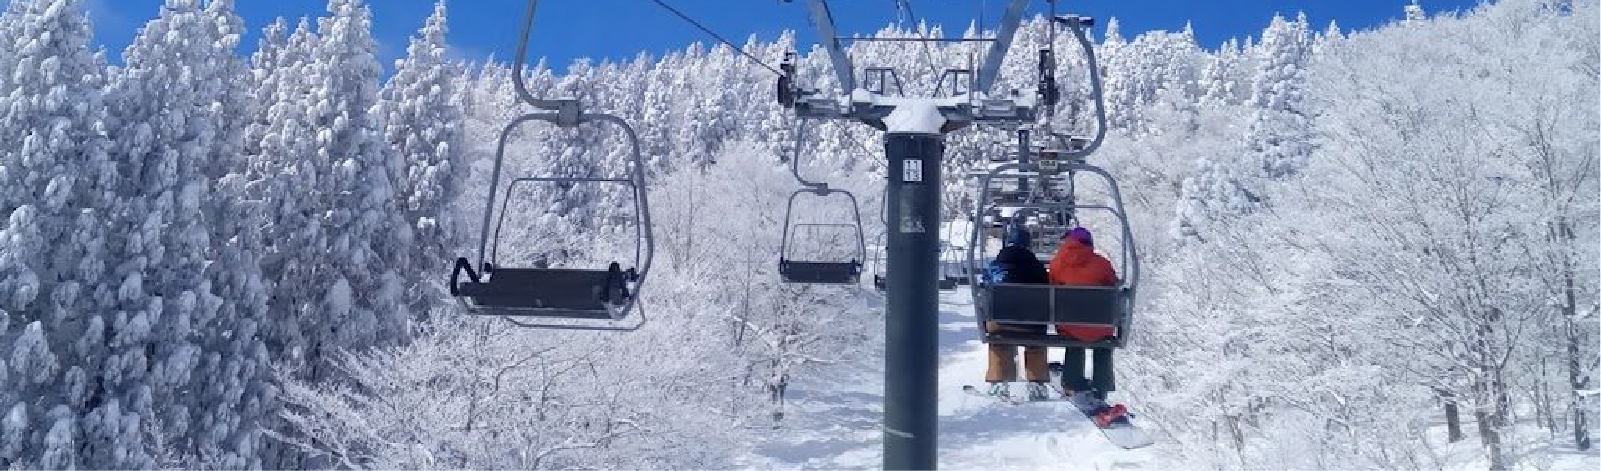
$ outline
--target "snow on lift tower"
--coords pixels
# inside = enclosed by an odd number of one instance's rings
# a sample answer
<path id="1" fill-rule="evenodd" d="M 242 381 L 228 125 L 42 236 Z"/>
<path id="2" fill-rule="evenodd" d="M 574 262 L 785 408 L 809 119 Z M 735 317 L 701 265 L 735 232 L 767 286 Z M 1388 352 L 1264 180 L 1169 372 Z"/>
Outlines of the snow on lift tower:
<path id="1" fill-rule="evenodd" d="M 886 281 L 884 441 L 883 467 L 887 469 L 935 469 L 936 463 L 938 323 L 939 239 L 944 134 L 975 124 L 1027 124 L 1036 121 L 1038 108 L 1051 109 L 1059 96 L 1054 83 L 1041 83 L 1036 90 L 991 93 L 1002 64 L 1030 0 L 1010 0 L 992 38 L 849 38 L 839 35 L 826 0 L 804 0 L 808 16 L 828 57 L 839 89 L 827 91 L 799 84 L 788 60 L 777 83 L 777 101 L 801 118 L 840 119 L 860 122 L 885 132 L 884 143 L 887 161 L 887 255 L 889 277 Z M 990 43 L 978 70 L 952 69 L 942 72 L 940 86 L 951 75 L 952 94 L 945 96 L 939 86 L 930 96 L 889 96 L 883 66 L 864 69 L 869 78 L 878 78 L 877 84 L 857 82 L 856 68 L 840 41 L 969 41 Z"/>
<path id="2" fill-rule="evenodd" d="M 476 268 L 466 257 L 457 258 L 449 282 L 449 291 L 470 314 L 496 316 L 523 327 L 579 330 L 636 331 L 646 320 L 642 311 L 631 325 L 623 322 L 636 308 L 654 256 L 654 241 L 639 141 L 634 129 L 624 120 L 613 115 L 585 112 L 579 100 L 571 98 L 544 99 L 533 96 L 524 83 L 524 69 L 537 0 L 529 0 L 511 73 L 517 100 L 544 111 L 528 113 L 513 119 L 500 133 L 479 240 Z M 618 185 L 630 193 L 633 201 L 634 255 L 629 267 L 614 261 L 604 268 L 507 267 L 496 264 L 501 229 L 507 217 L 512 190 L 521 185 L 586 185 Z M 622 132 L 632 151 L 627 175 L 600 177 L 562 175 L 514 178 L 507 185 L 498 220 L 494 216 L 508 142 L 516 129 L 532 121 L 546 121 L 566 130 L 585 124 L 610 124 Z"/>
<path id="3" fill-rule="evenodd" d="M 1086 158 L 1098 149 L 1105 137 L 1106 123 L 1100 72 L 1091 44 L 1084 29 L 1093 23 L 1084 18 L 1061 15 L 1052 22 L 1066 25 L 1084 51 L 1098 128 L 1095 137 L 1087 141 L 1047 130 L 1054 141 L 1036 156 L 1031 156 L 1027 133 L 1019 133 L 1019 159 L 993 168 L 980 178 L 979 204 L 973 215 L 979 219 L 1003 206 L 1015 207 L 1020 205 L 996 194 L 993 182 L 998 179 L 1067 176 L 1064 194 L 1048 199 L 1032 199 L 1021 202 L 1022 214 L 1067 215 L 1070 220 L 1087 210 L 1109 213 L 1120 225 L 1120 279 L 1115 287 L 1097 287 L 994 283 L 974 277 L 972 293 L 982 342 L 1017 345 L 1115 348 L 1124 346 L 1132 333 L 1133 310 L 1140 272 L 1137 250 L 1129 219 L 1116 180 L 1103 169 L 1086 163 Z M 1071 324 L 1112 328 L 1113 336 L 1097 342 L 1083 342 L 1063 336 L 983 331 L 986 321 L 1042 325 Z M 1110 205 L 1084 204 L 1073 193 L 1076 188 L 1071 179 L 1081 173 L 1099 176 L 1109 189 Z M 968 265 L 974 270 L 987 264 L 987 238 L 976 227 L 969 238 Z"/>

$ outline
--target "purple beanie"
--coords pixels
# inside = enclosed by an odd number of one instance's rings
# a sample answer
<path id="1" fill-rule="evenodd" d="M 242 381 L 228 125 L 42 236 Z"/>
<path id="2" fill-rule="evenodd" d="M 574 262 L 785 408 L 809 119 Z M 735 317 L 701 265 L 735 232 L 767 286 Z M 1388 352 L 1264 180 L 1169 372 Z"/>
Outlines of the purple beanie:
<path id="1" fill-rule="evenodd" d="M 1066 237 L 1077 241 L 1087 246 L 1093 247 L 1094 245 L 1092 233 L 1088 229 L 1081 227 L 1077 227 L 1068 232 Z"/>

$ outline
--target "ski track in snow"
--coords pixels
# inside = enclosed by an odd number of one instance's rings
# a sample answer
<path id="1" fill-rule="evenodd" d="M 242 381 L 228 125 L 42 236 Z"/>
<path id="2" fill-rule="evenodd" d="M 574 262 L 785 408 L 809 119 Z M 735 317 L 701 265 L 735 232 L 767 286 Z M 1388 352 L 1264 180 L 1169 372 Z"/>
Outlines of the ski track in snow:
<path id="1" fill-rule="evenodd" d="M 1161 443 L 1138 450 L 1124 450 L 1107 442 L 1088 421 L 1064 403 L 1008 405 L 963 393 L 962 385 L 981 385 L 986 362 L 985 349 L 976 337 L 976 325 L 967 286 L 940 295 L 939 462 L 940 469 L 1161 469 L 1157 459 Z M 756 444 L 753 455 L 740 465 L 757 469 L 878 469 L 881 465 L 882 357 L 872 357 L 854 365 L 842 365 L 837 375 L 815 375 L 791 386 L 786 421 Z M 1052 349 L 1052 359 L 1059 359 L 1060 349 Z"/>

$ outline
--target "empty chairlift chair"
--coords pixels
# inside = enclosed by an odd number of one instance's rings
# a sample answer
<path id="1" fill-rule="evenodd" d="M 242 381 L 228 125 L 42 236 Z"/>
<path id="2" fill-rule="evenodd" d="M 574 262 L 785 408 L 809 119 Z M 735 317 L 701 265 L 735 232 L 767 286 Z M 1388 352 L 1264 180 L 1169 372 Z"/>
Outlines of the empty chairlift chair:
<path id="1" fill-rule="evenodd" d="M 792 174 L 803 188 L 792 193 L 786 209 L 779 265 L 779 273 L 783 282 L 803 284 L 826 284 L 847 285 L 859 283 L 867 253 L 858 200 L 851 192 L 839 189 L 831 189 L 827 183 L 808 181 L 800 175 L 801 143 L 806 141 L 805 134 L 809 121 L 801 120 L 796 128 L 794 153 L 790 159 Z M 808 260 L 791 258 L 790 249 L 795 239 L 794 233 L 797 229 L 826 227 L 850 228 L 854 230 L 857 250 L 853 258 L 846 260 Z M 803 194 L 809 194 L 822 198 L 832 195 L 843 195 L 849 200 L 852 216 L 852 223 L 807 223 L 795 224 L 793 220 L 796 200 Z M 875 285 L 879 280 L 875 276 Z"/>
<path id="2" fill-rule="evenodd" d="M 636 132 L 623 119 L 611 115 L 583 112 L 577 100 L 565 99 L 549 100 L 532 97 L 521 80 L 535 6 L 531 1 L 517 51 L 513 82 L 518 101 L 548 111 L 525 114 L 513 120 L 501 131 L 489 184 L 489 192 L 482 223 L 476 266 L 463 257 L 456 260 L 449 282 L 449 292 L 459 300 L 469 314 L 499 316 L 519 326 L 579 330 L 635 330 L 646 321 L 641 313 L 632 325 L 620 324 L 636 307 L 653 259 L 654 245 L 640 146 Z M 633 210 L 633 260 L 626 265 L 617 260 L 598 267 L 503 266 L 496 261 L 503 226 L 507 218 L 512 193 L 519 185 L 618 185 L 631 196 Z M 516 178 L 507 184 L 504 197 L 498 196 L 509 140 L 521 125 L 540 120 L 568 129 L 587 123 L 613 125 L 623 133 L 631 151 L 627 173 L 617 177 L 557 176 Z M 499 201 L 500 218 L 494 219 L 498 197 Z"/>
<path id="3" fill-rule="evenodd" d="M 791 195 L 786 213 L 779 269 L 783 282 L 806 284 L 830 284 L 847 285 L 859 283 L 863 268 L 863 261 L 866 257 L 865 241 L 856 198 L 848 191 L 827 188 L 823 186 L 798 190 Z M 809 260 L 792 258 L 790 250 L 795 240 L 794 234 L 798 229 L 809 228 L 828 228 L 828 227 L 853 229 L 857 247 L 855 256 L 848 260 Z M 849 199 L 855 220 L 853 224 L 839 223 L 792 223 L 796 199 L 803 194 L 811 194 L 822 197 L 834 194 L 842 194 Z"/>
<path id="4" fill-rule="evenodd" d="M 639 293 L 649 269 L 654 249 L 647 198 L 637 142 L 631 128 L 621 120 L 610 116 L 585 114 L 579 120 L 586 122 L 611 122 L 624 130 L 635 150 L 629 175 L 625 177 L 528 177 L 511 180 L 500 202 L 500 217 L 489 224 L 496 205 L 487 205 L 476 271 L 466 258 L 457 259 L 450 281 L 450 292 L 462 302 L 470 314 L 503 316 L 514 323 L 530 327 L 568 328 L 591 330 L 631 330 L 638 326 L 624 327 L 607 325 L 537 324 L 522 319 L 570 319 L 616 321 L 624 319 L 637 303 Z M 622 186 L 632 197 L 635 248 L 632 263 L 626 267 L 620 262 L 611 262 L 602 268 L 503 266 L 495 261 L 501 241 L 501 230 L 509 214 L 511 197 L 518 186 L 537 184 L 567 185 L 609 184 Z M 500 147 L 491 178 L 490 202 L 495 200 L 507 140 L 515 126 L 533 120 L 549 120 L 547 114 L 535 113 L 518 119 L 502 133 Z"/>

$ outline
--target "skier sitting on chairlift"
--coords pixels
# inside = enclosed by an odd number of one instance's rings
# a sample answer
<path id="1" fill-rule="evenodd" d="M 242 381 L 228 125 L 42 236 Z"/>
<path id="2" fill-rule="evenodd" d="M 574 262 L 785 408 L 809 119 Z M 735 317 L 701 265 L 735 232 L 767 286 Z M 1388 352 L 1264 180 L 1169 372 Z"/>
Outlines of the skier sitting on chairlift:
<path id="1" fill-rule="evenodd" d="M 989 267 L 988 280 L 993 283 L 1014 283 L 1043 284 L 1049 281 L 1045 266 L 1030 249 L 1030 236 L 1028 231 L 1016 221 L 1006 228 L 1005 244 Z M 1017 380 L 1016 345 L 990 344 L 988 351 L 988 365 L 986 377 L 992 395 L 1006 397 L 1010 395 L 1008 382 Z M 1049 375 L 1046 347 L 1027 345 L 1024 349 L 1024 376 L 1028 383 L 1028 395 L 1030 400 L 1043 400 L 1047 398 Z M 1031 334 L 1046 334 L 1047 325 L 1007 324 L 989 321 L 984 328 L 991 332 L 1009 332 Z"/>
<path id="2" fill-rule="evenodd" d="M 1051 284 L 1073 286 L 1115 286 L 1118 282 L 1117 275 L 1110 261 L 1094 251 L 1093 236 L 1088 229 L 1077 227 L 1068 232 L 1050 264 L 1049 276 Z M 1085 363 L 1085 348 L 1067 347 L 1063 362 L 1062 386 L 1076 404 L 1086 405 L 1097 409 L 1106 405 L 1106 395 L 1115 389 L 1111 348 L 1094 348 L 1093 380 L 1086 379 L 1084 371 Z M 1100 342 L 1116 334 L 1112 327 L 1057 324 L 1057 334 L 1083 342 Z"/>

